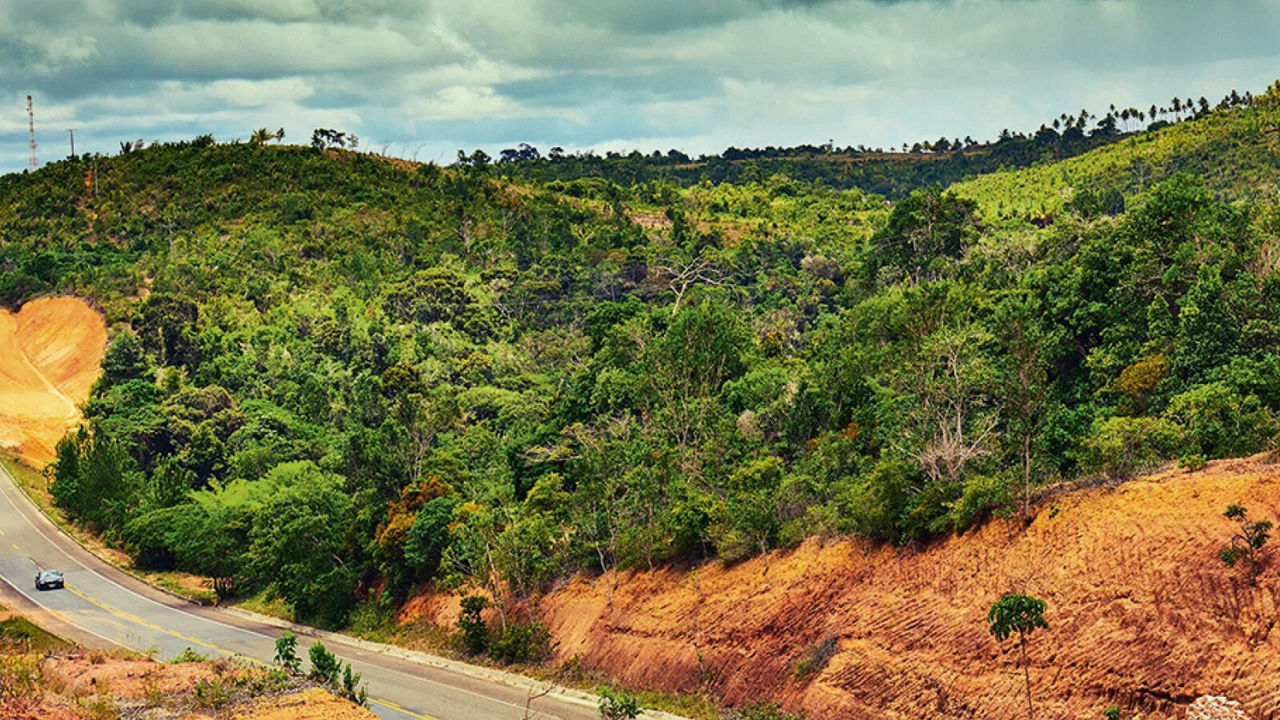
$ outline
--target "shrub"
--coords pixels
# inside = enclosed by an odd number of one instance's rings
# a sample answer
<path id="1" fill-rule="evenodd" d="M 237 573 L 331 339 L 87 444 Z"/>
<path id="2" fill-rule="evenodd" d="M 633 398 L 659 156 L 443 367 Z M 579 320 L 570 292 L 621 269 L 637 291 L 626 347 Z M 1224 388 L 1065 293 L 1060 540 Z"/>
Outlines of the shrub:
<path id="1" fill-rule="evenodd" d="M 1084 441 L 1082 462 L 1083 468 L 1117 479 L 1127 478 L 1139 471 L 1153 467 L 1176 455 L 1186 436 L 1179 426 L 1165 418 L 1135 417 L 1113 417 L 1095 422 L 1089 435 Z"/>
<path id="2" fill-rule="evenodd" d="M 1195 472 L 1203 469 L 1207 466 L 1207 462 L 1203 454 L 1197 453 L 1190 453 L 1182 456 L 1179 460 L 1179 466 L 1184 468 L 1191 472 Z"/>
<path id="3" fill-rule="evenodd" d="M 40 663 L 35 657 L 21 654 L 1 654 L 0 659 L 0 705 L 14 699 L 36 699 L 39 695 L 39 684 L 42 674 Z"/>
<path id="4" fill-rule="evenodd" d="M 821 642 L 809 646 L 795 662 L 793 670 L 793 679 L 804 682 L 815 676 L 823 670 L 837 651 L 839 639 L 834 635 L 830 635 Z"/>
<path id="5" fill-rule="evenodd" d="M 301 673 L 301 661 L 296 652 L 297 644 L 297 637 L 288 630 L 275 642 L 276 653 L 274 659 L 276 664 L 281 666 L 292 675 L 297 675 Z"/>
<path id="6" fill-rule="evenodd" d="M 311 677 L 323 683 L 333 685 L 338 681 L 341 670 L 341 664 L 337 657 L 321 643 L 317 643 L 309 649 L 309 657 L 311 665 Z"/>
<path id="7" fill-rule="evenodd" d="M 642 710 L 638 698 L 622 689 L 614 689 L 607 687 L 602 687 L 598 689 L 599 703 L 599 710 L 603 720 L 633 720 L 639 716 Z"/>
<path id="8" fill-rule="evenodd" d="M 1240 529 L 1231 536 L 1229 545 L 1220 552 L 1220 559 L 1232 568 L 1242 559 L 1248 559 L 1250 583 L 1256 585 L 1256 579 L 1261 570 L 1260 549 L 1269 541 L 1269 534 L 1273 526 L 1270 521 L 1250 521 L 1247 515 L 1247 511 L 1243 506 L 1232 504 L 1225 511 L 1224 516 L 1238 523 Z"/>
<path id="9" fill-rule="evenodd" d="M 216 709 L 225 706 L 230 700 L 230 694 L 221 683 L 201 680 L 196 685 L 194 691 L 194 701 L 197 707 Z"/>
<path id="10" fill-rule="evenodd" d="M 206 663 L 212 661 L 209 656 L 196 652 L 191 647 L 186 647 L 182 652 L 171 660 L 171 664 L 196 663 Z"/>
<path id="11" fill-rule="evenodd" d="M 1104 710 L 1103 715 L 1106 720 L 1120 720 L 1121 714 L 1119 707 L 1114 705 Z"/>
<path id="12" fill-rule="evenodd" d="M 489 629 L 482 616 L 483 611 L 488 605 L 488 599 L 482 596 L 472 595 L 463 598 L 461 602 L 461 613 L 458 619 L 458 624 L 462 632 L 463 643 L 468 652 L 473 655 L 481 653 L 488 647 L 489 637 Z"/>
<path id="13" fill-rule="evenodd" d="M 81 698 L 79 702 L 84 716 L 87 720 L 117 720 L 120 716 L 119 708 L 111 697 L 99 694 Z"/>
<path id="14" fill-rule="evenodd" d="M 529 623 L 509 623 L 504 631 L 490 643 L 489 652 L 492 657 L 504 663 L 525 663 L 542 661 L 551 654 L 550 632 L 540 621 L 534 621 Z"/>
<path id="15" fill-rule="evenodd" d="M 346 663 L 343 667 L 340 692 L 341 696 L 348 700 L 363 706 L 367 706 L 367 689 L 361 685 L 362 674 L 354 672 L 350 664 Z"/>
<path id="16" fill-rule="evenodd" d="M 1216 458 L 1248 455 L 1263 449 L 1276 430 L 1275 420 L 1270 411 L 1262 405 L 1254 395 L 1242 396 L 1224 383 L 1216 382 L 1199 386 L 1172 398 L 1164 415 L 1184 426 L 1205 457 Z"/>

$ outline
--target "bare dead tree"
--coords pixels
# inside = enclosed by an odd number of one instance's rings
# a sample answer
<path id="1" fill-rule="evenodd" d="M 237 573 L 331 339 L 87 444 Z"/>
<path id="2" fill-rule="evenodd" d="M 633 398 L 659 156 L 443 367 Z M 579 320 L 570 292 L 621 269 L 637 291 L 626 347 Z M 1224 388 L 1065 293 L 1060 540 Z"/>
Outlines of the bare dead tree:
<path id="1" fill-rule="evenodd" d="M 655 268 L 667 284 L 668 288 L 675 296 L 675 301 L 672 306 L 672 317 L 676 315 L 688 291 L 695 285 L 723 286 L 728 284 L 729 278 L 723 267 L 705 253 L 699 255 L 684 263 L 675 263 Z"/>

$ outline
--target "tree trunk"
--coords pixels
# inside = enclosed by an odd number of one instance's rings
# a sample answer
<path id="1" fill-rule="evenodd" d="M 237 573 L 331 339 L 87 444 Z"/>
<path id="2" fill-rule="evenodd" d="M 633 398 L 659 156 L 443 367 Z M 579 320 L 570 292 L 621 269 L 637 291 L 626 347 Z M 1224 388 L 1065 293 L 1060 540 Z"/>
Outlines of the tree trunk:
<path id="1" fill-rule="evenodd" d="M 1029 668 L 1026 655 L 1026 645 L 1025 634 L 1021 638 L 1020 647 L 1026 688 L 1028 707 L 1028 714 L 1029 720 L 1034 720 L 1034 715 L 1032 701 L 1032 697 L 1029 673 Z"/>
<path id="2" fill-rule="evenodd" d="M 1024 501 L 1023 512 L 1024 520 L 1029 519 L 1030 485 L 1030 478 L 1031 464 L 1030 449 L 1032 438 L 1029 432 L 1023 439 L 1023 459 L 1024 481 Z"/>

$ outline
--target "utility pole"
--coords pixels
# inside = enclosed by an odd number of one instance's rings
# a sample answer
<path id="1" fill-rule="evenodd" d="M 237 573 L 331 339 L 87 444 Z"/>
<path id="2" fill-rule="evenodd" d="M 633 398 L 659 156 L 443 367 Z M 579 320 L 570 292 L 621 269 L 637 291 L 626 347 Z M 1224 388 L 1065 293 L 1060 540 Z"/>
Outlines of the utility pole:
<path id="1" fill-rule="evenodd" d="M 74 142 L 74 135 L 75 129 L 73 128 L 68 129 L 70 137 L 70 157 L 75 158 L 76 156 Z"/>
<path id="2" fill-rule="evenodd" d="M 36 153 L 37 145 L 34 133 L 34 123 L 33 100 L 32 95 L 27 94 L 27 109 L 29 117 L 29 136 L 30 158 L 30 165 L 33 170 L 38 168 L 38 162 Z"/>

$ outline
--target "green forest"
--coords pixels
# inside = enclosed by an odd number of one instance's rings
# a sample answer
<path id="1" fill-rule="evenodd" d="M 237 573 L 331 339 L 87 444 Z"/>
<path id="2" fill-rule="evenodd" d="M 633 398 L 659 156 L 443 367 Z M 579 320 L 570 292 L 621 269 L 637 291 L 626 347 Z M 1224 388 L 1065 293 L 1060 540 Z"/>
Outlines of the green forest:
<path id="1" fill-rule="evenodd" d="M 752 163 L 753 174 L 686 181 L 658 174 L 625 181 L 611 171 L 536 173 L 552 161 L 495 163 L 473 153 L 452 168 L 387 159 L 321 143 L 314 147 L 201 138 L 55 162 L 35 172 L 0 176 L 0 303 L 13 307 L 51 293 L 87 297 L 107 316 L 112 336 L 81 430 L 60 443 L 49 490 L 70 517 L 131 553 L 140 566 L 209 575 L 224 598 L 271 591 L 304 620 L 339 628 L 361 602 L 397 603 L 425 585 L 484 590 L 497 601 L 539 594 L 566 576 L 717 558 L 731 563 L 818 535 L 856 535 L 896 544 L 925 543 L 998 514 L 1018 515 L 1044 488 L 1078 480 L 1121 479 L 1173 460 L 1187 467 L 1273 448 L 1280 405 L 1280 151 L 1280 84 L 1250 101 L 1193 110 L 1195 117 L 994 172 L 939 178 L 908 168 L 876 192 L 777 164 Z"/>

